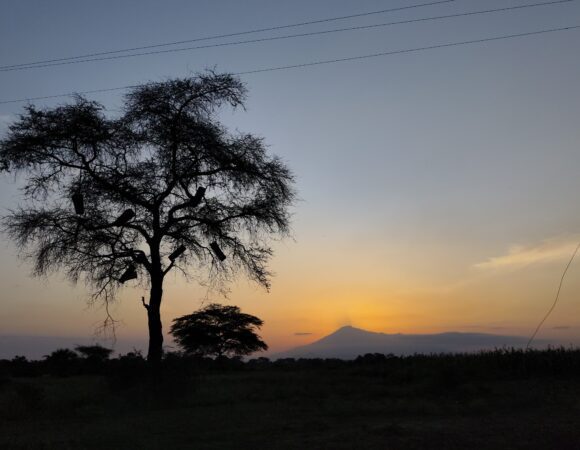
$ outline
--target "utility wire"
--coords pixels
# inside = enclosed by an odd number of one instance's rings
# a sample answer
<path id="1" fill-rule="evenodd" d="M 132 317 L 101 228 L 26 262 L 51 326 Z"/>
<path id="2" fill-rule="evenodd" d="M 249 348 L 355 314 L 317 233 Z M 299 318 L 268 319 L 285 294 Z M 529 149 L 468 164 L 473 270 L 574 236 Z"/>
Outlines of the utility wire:
<path id="1" fill-rule="evenodd" d="M 209 40 L 238 36 L 298 27 L 314 24 L 324 23 L 380 14 L 405 10 L 448 3 L 454 2 L 457 0 L 439 0 L 426 3 L 417 4 L 394 8 L 329 18 L 284 25 L 243 31 L 239 32 L 215 35 L 185 40 L 121 49 L 91 53 L 69 57 L 50 59 L 27 63 L 0 66 L 0 69 L 4 69 L 31 66 L 48 63 L 66 61 L 91 57 L 116 54 L 128 52 L 176 45 Z"/>
<path id="2" fill-rule="evenodd" d="M 568 3 L 576 0 L 557 0 L 545 2 L 501 8 L 476 11 L 436 16 L 398 21 L 384 23 L 371 25 L 349 27 L 320 31 L 261 38 L 231 42 L 211 44 L 182 48 L 151 51 L 124 55 L 106 56 L 101 57 L 48 63 L 29 66 L 0 68 L 0 72 L 16 71 L 66 65 L 76 64 L 109 60 L 123 59 L 133 57 L 170 53 L 220 47 L 232 46 L 278 40 L 282 40 L 301 37 L 305 37 L 349 31 L 373 29 L 395 25 L 430 21 L 477 15 L 499 12 L 503 12 L 534 7 Z"/>
<path id="3" fill-rule="evenodd" d="M 428 50 L 465 45 L 500 40 L 522 37 L 574 29 L 580 28 L 580 25 L 551 29 L 515 34 L 465 41 L 448 43 L 422 47 L 416 48 L 399 50 L 377 53 L 366 55 L 335 59 L 318 61 L 293 65 L 282 66 L 248 71 L 236 73 L 235 75 L 241 75 L 266 72 L 305 67 L 326 64 L 373 58 L 383 56 L 388 56 L 398 54 L 410 53 Z"/>
<path id="4" fill-rule="evenodd" d="M 580 241 L 576 248 L 566 266 L 562 274 L 557 291 L 554 301 L 551 307 L 543 318 L 538 325 L 529 340 L 526 346 L 526 350 L 528 350 L 532 342 L 536 336 L 538 332 L 544 323 L 553 311 L 554 310 L 559 299 L 560 294 L 564 279 L 575 257 L 580 249 Z"/>
<path id="5" fill-rule="evenodd" d="M 326 60 L 322 60 L 306 63 L 273 67 L 246 71 L 234 73 L 231 75 L 243 75 L 284 70 L 296 68 L 300 68 L 342 62 L 360 60 L 392 55 L 410 53 L 436 49 L 488 42 L 550 33 L 576 29 L 580 29 L 580 25 L 534 31 L 530 32 L 506 35 L 465 41 L 448 43 L 414 48 L 397 50 L 357 56 Z M 134 85 L 85 91 L 79 92 L 17 99 L 0 101 L 0 104 L 6 104 L 49 99 L 86 94 L 102 93 L 134 88 L 148 84 L 149 83 L 143 83 Z"/>

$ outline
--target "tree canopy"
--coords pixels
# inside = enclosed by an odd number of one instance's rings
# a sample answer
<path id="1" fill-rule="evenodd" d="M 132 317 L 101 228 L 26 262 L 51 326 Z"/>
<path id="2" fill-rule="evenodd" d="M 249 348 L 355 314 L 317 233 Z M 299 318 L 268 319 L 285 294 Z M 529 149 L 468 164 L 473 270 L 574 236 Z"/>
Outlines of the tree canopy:
<path id="1" fill-rule="evenodd" d="M 229 131 L 217 118 L 218 111 L 225 106 L 236 108 L 243 106 L 246 95 L 245 85 L 235 76 L 210 72 L 192 77 L 142 85 L 132 88 L 125 96 L 125 102 L 120 114 L 112 117 L 101 104 L 79 96 L 72 103 L 50 108 L 28 106 L 0 143 L 0 168 L 22 176 L 24 205 L 4 217 L 4 228 L 34 265 L 34 274 L 41 275 L 61 270 L 74 282 L 83 281 L 90 287 L 94 300 L 111 301 L 122 284 L 135 279 L 150 290 L 147 308 L 150 338 L 148 359 L 160 361 L 163 341 L 160 312 L 165 277 L 173 268 L 200 281 L 209 280 L 216 285 L 223 285 L 241 271 L 267 289 L 271 275 L 266 265 L 273 254 L 269 239 L 289 233 L 289 208 L 294 198 L 293 175 L 280 158 L 268 155 L 263 139 L 250 134 Z"/>
<path id="2" fill-rule="evenodd" d="M 113 352 L 113 350 L 102 346 L 97 344 L 93 345 L 83 346 L 76 346 L 75 351 L 81 355 L 84 359 L 95 362 L 100 363 L 109 359 L 110 356 Z"/>
<path id="3" fill-rule="evenodd" d="M 174 319 L 170 331 L 176 342 L 187 354 L 199 356 L 243 356 L 259 351 L 267 350 L 268 346 L 260 337 L 257 332 L 263 324 L 262 320 L 252 315 L 241 313 L 240 307 L 213 303 L 193 313 Z"/>

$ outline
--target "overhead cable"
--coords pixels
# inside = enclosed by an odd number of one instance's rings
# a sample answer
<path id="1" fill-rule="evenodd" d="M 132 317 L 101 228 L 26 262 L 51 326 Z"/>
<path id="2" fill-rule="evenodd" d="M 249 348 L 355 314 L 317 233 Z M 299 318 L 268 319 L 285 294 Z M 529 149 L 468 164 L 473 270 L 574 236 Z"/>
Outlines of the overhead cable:
<path id="1" fill-rule="evenodd" d="M 349 27 L 327 30 L 261 38 L 230 42 L 211 44 L 183 48 L 159 50 L 123 55 L 107 56 L 94 58 L 39 64 L 31 66 L 0 68 L 0 72 L 16 71 L 43 68 L 57 66 L 122 59 L 141 56 L 147 56 L 159 54 L 172 53 L 220 47 L 233 46 L 270 41 L 281 40 L 303 37 L 307 37 L 341 32 L 373 29 L 396 25 L 439 20 L 469 16 L 517 10 L 534 7 L 566 3 L 575 0 L 556 0 L 552 1 L 531 4 L 484 10 L 412 19 L 370 25 Z"/>
<path id="2" fill-rule="evenodd" d="M 368 12 L 321 19 L 277 26 L 216 35 L 177 41 L 113 50 L 89 53 L 75 56 L 42 60 L 33 62 L 0 66 L 0 69 L 5 69 L 32 66 L 40 64 L 73 60 L 99 56 L 109 55 L 169 46 L 179 45 L 189 43 L 251 34 L 305 26 L 310 25 L 361 17 L 387 13 L 454 2 L 457 0 L 439 0 L 430 2 Z"/>
<path id="3" fill-rule="evenodd" d="M 257 69 L 233 73 L 233 75 L 244 75 L 285 70 L 299 68 L 343 62 L 375 58 L 383 56 L 390 56 L 400 54 L 412 53 L 430 50 L 496 41 L 511 39 L 564 31 L 579 29 L 580 25 L 575 25 L 564 27 L 556 28 L 492 37 L 456 42 L 446 43 L 421 47 L 382 52 L 364 55 L 315 61 L 311 62 Z M 142 83 L 140 84 L 109 88 L 83 91 L 71 93 L 42 96 L 0 101 L 0 104 L 20 103 L 29 101 L 50 99 L 78 95 L 102 93 L 134 88 L 148 84 L 149 83 Z"/>

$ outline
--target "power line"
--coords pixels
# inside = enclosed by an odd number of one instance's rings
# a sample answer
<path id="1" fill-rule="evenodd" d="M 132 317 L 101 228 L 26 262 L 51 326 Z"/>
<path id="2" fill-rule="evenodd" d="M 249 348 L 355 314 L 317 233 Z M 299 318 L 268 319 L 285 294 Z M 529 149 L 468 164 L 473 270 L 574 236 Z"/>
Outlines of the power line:
<path id="1" fill-rule="evenodd" d="M 370 25 L 348 27 L 328 30 L 254 39 L 182 48 L 151 51 L 124 55 L 107 56 L 95 58 L 73 60 L 57 62 L 20 67 L 14 67 L 0 68 L 0 72 L 17 71 L 83 63 L 122 59 L 133 57 L 170 53 L 220 47 L 233 46 L 254 43 L 320 35 L 349 31 L 364 30 L 395 25 L 430 21 L 501 12 L 516 10 L 534 7 L 568 3 L 576 0 L 555 0 L 545 2 L 500 8 L 444 15 L 413 19 Z"/>
<path id="2" fill-rule="evenodd" d="M 448 43 L 409 49 L 397 50 L 393 51 L 383 52 L 366 55 L 318 61 L 293 65 L 281 66 L 271 68 L 261 69 L 236 73 L 235 75 L 241 75 L 258 73 L 305 67 L 326 64 L 358 60 L 399 54 L 410 53 L 429 50 L 478 43 L 515 38 L 548 33 L 568 30 L 580 28 L 580 25 L 566 27 L 515 34 L 458 42 Z"/>
<path id="3" fill-rule="evenodd" d="M 580 25 L 534 31 L 530 32 L 506 35 L 465 41 L 447 43 L 408 49 L 404 49 L 350 57 L 341 58 L 326 60 L 322 60 L 306 63 L 265 68 L 233 73 L 233 75 L 244 75 L 307 67 L 328 64 L 351 61 L 367 59 L 385 56 L 418 52 L 442 48 L 452 47 L 494 41 L 510 39 L 570 30 L 579 29 Z M 108 92 L 134 88 L 141 86 L 148 83 L 139 84 L 120 87 L 93 90 L 62 94 L 26 98 L 0 101 L 0 104 L 4 104 L 17 103 L 29 101 L 50 99 L 77 95 L 82 94 L 90 94 Z"/>
<path id="4" fill-rule="evenodd" d="M 230 33 L 203 37 L 185 40 L 122 49 L 90 53 L 76 56 L 51 59 L 27 63 L 0 66 L 0 69 L 4 69 L 31 66 L 41 64 L 81 59 L 92 57 L 116 54 L 128 52 L 183 44 L 202 41 L 245 35 L 263 32 L 299 27 L 313 24 L 317 24 L 368 16 L 411 9 L 453 2 L 457 0 L 440 0 L 430 2 L 368 12 L 322 19 L 264 28 L 248 30 L 240 32 Z"/>
<path id="5" fill-rule="evenodd" d="M 559 298 L 564 279 L 575 257 L 580 249 L 580 242 L 579 242 L 565 268 L 561 277 L 555 298 L 555 299 L 551 307 L 543 318 L 538 325 L 529 340 L 526 346 L 527 351 L 532 342 L 540 329 L 555 308 Z"/>

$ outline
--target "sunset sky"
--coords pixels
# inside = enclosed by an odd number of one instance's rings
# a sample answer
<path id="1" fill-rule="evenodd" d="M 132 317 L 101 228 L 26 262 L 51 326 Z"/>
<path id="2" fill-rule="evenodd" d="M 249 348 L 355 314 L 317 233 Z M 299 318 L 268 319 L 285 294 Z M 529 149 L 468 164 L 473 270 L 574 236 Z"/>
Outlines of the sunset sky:
<path id="1" fill-rule="evenodd" d="M 299 200 L 293 209 L 293 238 L 276 244 L 271 267 L 276 274 L 269 293 L 241 278 L 231 288 L 229 299 L 177 277 L 168 277 L 162 309 L 165 331 L 173 318 L 197 310 L 204 301 L 230 302 L 266 321 L 261 334 L 274 352 L 309 343 L 345 325 L 389 333 L 421 333 L 461 331 L 530 335 L 553 301 L 563 270 L 580 240 L 580 57 L 580 28 L 565 31 L 316 66 L 242 75 L 249 91 L 247 110 L 224 111 L 221 118 L 231 128 L 264 136 L 271 152 L 282 157 L 296 175 Z M 209 68 L 234 73 L 580 25 L 580 0 L 547 6 L 274 41 L 16 71 L 0 71 L 0 101 L 112 88 L 182 76 Z M 25 1 L 0 3 L 0 62 L 3 66 L 297 23 L 431 2 L 394 0 L 238 1 Z M 44 280 L 30 278 L 31 266 L 17 258 L 15 247 L 3 236 L 0 251 L 0 335 L 92 338 L 105 312 L 97 305 L 88 308 L 84 286 L 74 287 L 57 275 Z M 533 1 L 457 0 L 441 4 L 269 32 L 187 44 L 183 47 L 373 24 L 537 3 Z M 560 344 L 580 344 L 580 254 L 565 279 L 559 304 L 538 336 Z M 146 313 L 140 302 L 144 289 L 126 287 L 111 312 L 120 321 L 117 330 L 118 346 L 147 345 Z M 0 215 L 19 204 L 19 192 L 13 176 L 0 177 Z M 4 132 L 26 103 L 0 103 L 0 134 Z M 89 95 L 115 114 L 122 103 L 123 90 Z M 35 105 L 54 106 L 71 100 L 66 97 L 34 101 Z M 0 358 L 11 352 L 0 348 Z"/>

